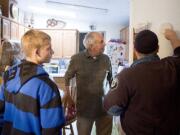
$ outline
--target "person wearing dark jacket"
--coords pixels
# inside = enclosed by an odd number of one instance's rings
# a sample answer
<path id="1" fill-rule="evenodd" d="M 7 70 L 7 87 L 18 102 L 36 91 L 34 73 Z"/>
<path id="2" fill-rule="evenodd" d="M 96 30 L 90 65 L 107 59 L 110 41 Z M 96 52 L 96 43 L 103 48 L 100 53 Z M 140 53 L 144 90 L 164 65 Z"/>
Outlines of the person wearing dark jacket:
<path id="1" fill-rule="evenodd" d="M 0 117 L 0 125 L 2 129 L 1 135 L 61 135 L 61 129 L 65 122 L 65 120 L 61 103 L 61 98 L 57 87 L 54 82 L 51 81 L 47 72 L 43 69 L 42 64 L 46 62 L 49 62 L 52 56 L 53 52 L 51 48 L 51 38 L 46 33 L 39 31 L 35 30 L 31 30 L 26 32 L 22 38 L 22 43 L 23 51 L 26 57 L 26 60 L 23 60 L 20 64 L 10 67 L 4 74 L 3 79 L 3 83 L 1 87 L 0 94 L 0 114 L 4 117 Z"/>
<path id="2" fill-rule="evenodd" d="M 180 89 L 179 85 L 180 77 L 180 41 L 177 37 L 176 33 L 172 30 L 167 29 L 165 33 L 165 37 L 170 41 L 172 46 L 174 50 L 174 56 L 164 58 L 160 60 L 159 56 L 157 54 L 159 48 L 158 43 L 158 39 L 155 33 L 149 30 L 143 30 L 136 36 L 135 41 L 134 47 L 136 56 L 137 56 L 138 60 L 133 63 L 130 68 L 127 68 L 120 72 L 112 82 L 111 89 L 104 99 L 104 107 L 110 114 L 115 115 L 120 115 L 121 124 L 124 131 L 126 135 L 178 135 L 179 125 L 179 117 Z"/>

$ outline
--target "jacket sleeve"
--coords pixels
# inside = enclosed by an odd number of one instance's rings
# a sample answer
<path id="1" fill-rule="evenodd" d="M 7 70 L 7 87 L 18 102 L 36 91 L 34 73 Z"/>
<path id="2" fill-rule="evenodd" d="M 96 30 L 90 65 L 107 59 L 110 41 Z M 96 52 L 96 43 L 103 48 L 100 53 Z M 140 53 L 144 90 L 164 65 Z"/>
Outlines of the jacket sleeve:
<path id="1" fill-rule="evenodd" d="M 129 101 L 128 100 L 129 95 L 127 86 L 122 74 L 121 74 L 122 72 L 114 78 L 111 84 L 111 89 L 104 98 L 104 107 L 107 112 L 111 115 L 113 115 L 117 116 L 122 114 L 125 110 L 127 106 Z"/>
<path id="2" fill-rule="evenodd" d="M 42 135 L 59 135 L 61 132 L 62 125 L 63 127 L 65 123 L 64 111 L 61 103 L 61 99 L 60 94 L 56 85 L 55 84 L 51 87 L 47 85 L 42 85 L 39 91 L 40 110 L 40 119 L 42 130 Z"/>
<path id="3" fill-rule="evenodd" d="M 4 98 L 4 86 L 3 83 L 0 87 L 0 135 L 2 130 L 4 119 L 3 121 L 4 108 L 5 106 L 4 101 L 5 103 Z"/>
<path id="4" fill-rule="evenodd" d="M 74 55 L 73 57 L 72 55 L 70 62 L 70 63 L 67 70 L 65 74 L 65 86 L 69 86 L 70 84 L 70 79 L 74 77 L 75 77 L 76 72 L 77 68 L 77 64 L 78 65 L 76 60 L 75 59 Z"/>

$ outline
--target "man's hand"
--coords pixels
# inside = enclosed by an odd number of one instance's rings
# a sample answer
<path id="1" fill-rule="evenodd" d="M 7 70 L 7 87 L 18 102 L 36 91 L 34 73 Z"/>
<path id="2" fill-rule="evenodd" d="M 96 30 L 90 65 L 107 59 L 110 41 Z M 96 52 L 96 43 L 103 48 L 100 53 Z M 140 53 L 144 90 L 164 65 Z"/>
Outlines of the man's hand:
<path id="1" fill-rule="evenodd" d="M 69 86 L 66 86 L 66 89 L 64 91 L 64 95 L 62 99 L 62 104 L 63 102 L 64 107 L 70 107 L 75 105 L 75 104 L 70 94 L 69 90 Z"/>
<path id="2" fill-rule="evenodd" d="M 170 40 L 171 44 L 173 48 L 174 49 L 180 46 L 180 38 L 179 40 L 175 31 L 170 29 L 166 29 L 164 34 L 166 38 L 166 39 Z"/>

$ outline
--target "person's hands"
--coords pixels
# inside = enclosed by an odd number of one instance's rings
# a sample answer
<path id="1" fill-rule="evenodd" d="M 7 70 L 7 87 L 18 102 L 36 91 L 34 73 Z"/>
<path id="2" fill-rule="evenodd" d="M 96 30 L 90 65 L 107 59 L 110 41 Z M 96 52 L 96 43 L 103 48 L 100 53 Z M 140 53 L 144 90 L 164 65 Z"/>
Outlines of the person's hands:
<path id="1" fill-rule="evenodd" d="M 69 86 L 66 86 L 65 90 L 64 91 L 64 95 L 62 99 L 62 102 L 64 106 L 65 111 L 64 114 L 65 112 L 66 121 L 68 121 L 76 117 L 76 113 L 75 104 L 70 94 L 69 90 Z"/>
<path id="2" fill-rule="evenodd" d="M 169 40 L 173 40 L 177 39 L 177 36 L 175 31 L 171 29 L 166 29 L 164 35 L 165 33 L 165 37 Z"/>
<path id="3" fill-rule="evenodd" d="M 75 104 L 72 98 L 69 94 L 65 93 L 62 99 L 62 101 L 65 107 L 73 106 Z"/>
<path id="4" fill-rule="evenodd" d="M 166 38 L 166 39 L 170 41 L 172 46 L 174 49 L 180 46 L 180 40 L 179 40 L 175 31 L 171 29 L 166 29 L 164 34 Z"/>
<path id="5" fill-rule="evenodd" d="M 75 104 L 69 92 L 69 89 L 67 85 L 65 92 L 64 90 L 64 95 L 62 99 L 62 104 L 63 102 L 64 107 L 70 107 L 75 105 Z"/>

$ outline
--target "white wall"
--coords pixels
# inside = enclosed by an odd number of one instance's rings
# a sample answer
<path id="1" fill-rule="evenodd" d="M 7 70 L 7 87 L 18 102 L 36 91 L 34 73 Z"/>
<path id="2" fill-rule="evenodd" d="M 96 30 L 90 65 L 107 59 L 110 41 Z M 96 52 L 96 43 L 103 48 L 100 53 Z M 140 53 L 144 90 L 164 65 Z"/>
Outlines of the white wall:
<path id="1" fill-rule="evenodd" d="M 129 57 L 130 59 L 130 63 L 132 63 L 133 59 L 133 35 L 132 29 L 140 23 L 145 23 L 149 22 L 151 25 L 150 29 L 156 33 L 158 35 L 160 48 L 159 53 L 160 57 L 162 58 L 164 57 L 172 54 L 172 49 L 169 42 L 164 37 L 162 33 L 160 33 L 160 27 L 163 23 L 167 23 L 167 22 L 172 24 L 175 30 L 177 30 L 178 34 L 180 34 L 180 16 L 179 18 L 180 12 L 180 0 L 131 0 L 130 5 L 130 53 Z"/>
<path id="2" fill-rule="evenodd" d="M 96 26 L 96 31 L 105 31 L 106 33 L 106 42 L 110 40 L 109 39 L 113 38 L 118 39 L 120 38 L 120 29 L 124 27 L 125 26 L 121 26 L 118 24 L 105 24 L 107 23 L 99 24 L 95 24 L 93 22 L 87 22 L 72 20 L 62 20 L 66 22 L 66 27 L 65 25 L 64 29 L 76 29 L 80 31 L 81 32 L 86 32 L 90 31 L 89 25 L 90 25 L 94 24 Z M 47 22 L 46 24 L 47 19 L 52 18 L 54 17 L 40 16 L 34 15 L 34 28 L 47 28 Z M 54 18 L 57 20 L 58 20 L 58 18 Z M 55 28 L 59 28 L 57 27 L 59 26 L 55 27 Z M 61 20 L 60 18 L 59 20 Z"/>

